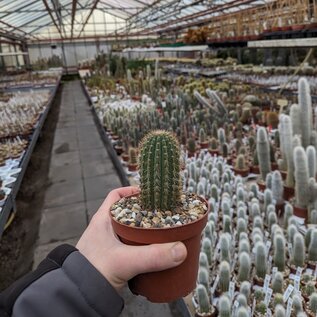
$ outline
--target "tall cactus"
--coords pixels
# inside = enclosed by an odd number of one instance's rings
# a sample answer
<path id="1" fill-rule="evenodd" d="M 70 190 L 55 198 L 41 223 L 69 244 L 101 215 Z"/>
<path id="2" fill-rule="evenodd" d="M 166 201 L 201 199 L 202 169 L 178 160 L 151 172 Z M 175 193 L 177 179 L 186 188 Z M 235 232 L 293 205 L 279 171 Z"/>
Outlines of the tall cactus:
<path id="1" fill-rule="evenodd" d="M 274 263 L 276 267 L 277 267 L 279 271 L 284 272 L 285 266 L 285 240 L 283 236 L 279 234 L 276 234 L 274 238 Z"/>
<path id="2" fill-rule="evenodd" d="M 198 302 L 198 309 L 199 313 L 204 314 L 209 314 L 211 310 L 211 306 L 207 290 L 204 285 L 198 284 L 196 288 L 196 294 Z"/>
<path id="3" fill-rule="evenodd" d="M 260 127 L 257 133 L 257 147 L 258 158 L 260 166 L 260 171 L 262 179 L 264 182 L 266 179 L 266 175 L 271 172 L 270 155 L 270 147 L 268 138 L 267 133 L 264 127 Z"/>
<path id="4" fill-rule="evenodd" d="M 259 278 L 263 278 L 264 280 L 267 270 L 267 266 L 266 251 L 265 246 L 263 242 L 257 242 L 256 246 L 255 247 L 255 264 L 256 274 Z"/>
<path id="5" fill-rule="evenodd" d="M 308 260 L 313 261 L 317 261 L 317 229 L 314 229 L 311 233 L 310 244 L 309 242 L 308 253 Z"/>
<path id="6" fill-rule="evenodd" d="M 307 208 L 308 203 L 309 199 L 309 189 L 308 185 L 309 179 L 308 167 L 307 158 L 305 151 L 302 147 L 296 147 L 294 150 L 294 154 L 295 176 L 295 182 L 296 180 L 295 188 L 295 192 L 296 202 L 297 206 L 303 208 Z"/>
<path id="7" fill-rule="evenodd" d="M 180 200 L 181 189 L 180 166 L 180 149 L 179 144 L 175 137 L 170 133 L 165 131 L 158 130 L 150 133 L 143 139 L 140 152 L 140 172 L 141 194 L 141 200 L 143 208 L 149 209 L 172 210 Z"/>
<path id="8" fill-rule="evenodd" d="M 298 84 L 298 98 L 300 110 L 301 128 L 302 143 L 304 148 L 306 148 L 310 145 L 310 141 L 312 129 L 312 105 L 310 93 L 310 88 L 308 82 L 306 78 L 300 78 Z"/>
<path id="9" fill-rule="evenodd" d="M 297 267 L 303 267 L 305 262 L 305 253 L 306 251 L 305 244 L 303 236 L 299 233 L 296 233 L 294 237 L 294 242 L 293 249 L 292 260 L 293 264 Z"/>
<path id="10" fill-rule="evenodd" d="M 230 266 L 228 262 L 227 261 L 223 261 L 220 263 L 219 274 L 219 283 L 220 289 L 222 293 L 226 292 L 229 290 L 230 276 Z"/>
<path id="11" fill-rule="evenodd" d="M 308 162 L 308 167 L 309 177 L 314 178 L 316 177 L 316 149 L 312 146 L 308 146 L 306 149 L 307 160 Z"/>
<path id="12" fill-rule="evenodd" d="M 280 124 L 279 129 L 280 127 L 281 143 L 281 149 L 282 153 L 285 158 L 287 167 L 287 174 L 286 185 L 289 187 L 294 187 L 294 167 L 293 146 L 293 141 L 292 143 L 293 136 L 293 132 L 291 119 L 289 116 L 285 115 L 281 115 L 280 120 Z"/>
<path id="13" fill-rule="evenodd" d="M 301 110 L 299 105 L 297 104 L 293 104 L 290 109 L 290 116 L 292 125 L 293 135 L 301 135 L 301 116 L 300 112 Z"/>
<path id="14" fill-rule="evenodd" d="M 283 193 L 284 189 L 283 186 L 283 182 L 281 174 L 279 171 L 274 171 L 272 175 L 272 189 L 273 199 L 275 199 L 276 203 L 279 204 L 283 203 Z"/>
<path id="15" fill-rule="evenodd" d="M 250 278 L 251 263 L 249 254 L 245 252 L 242 252 L 239 256 L 239 265 L 238 278 L 239 282 L 241 282 L 249 280 Z"/>
<path id="16" fill-rule="evenodd" d="M 231 304 L 229 299 L 226 295 L 222 295 L 220 298 L 219 302 L 218 306 L 219 305 L 218 309 L 219 311 L 219 316 L 222 317 L 231 317 Z"/>

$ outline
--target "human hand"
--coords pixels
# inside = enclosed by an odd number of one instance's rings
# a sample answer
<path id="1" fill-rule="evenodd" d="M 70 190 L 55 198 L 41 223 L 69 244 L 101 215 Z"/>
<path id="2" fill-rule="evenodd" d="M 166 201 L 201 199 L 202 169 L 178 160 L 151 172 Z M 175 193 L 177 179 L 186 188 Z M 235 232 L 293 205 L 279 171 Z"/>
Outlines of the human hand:
<path id="1" fill-rule="evenodd" d="M 89 225 L 78 242 L 76 247 L 90 262 L 109 282 L 116 290 L 120 290 L 126 283 L 130 279 L 139 274 L 164 270 L 180 265 L 185 259 L 187 255 L 187 251 L 185 246 L 182 242 L 177 242 L 161 244 L 155 244 L 144 246 L 129 246 L 122 243 L 115 234 L 112 228 L 109 210 L 112 204 L 118 201 L 123 197 L 138 193 L 139 189 L 135 187 L 123 187 L 111 191 L 97 212 L 93 217 Z"/>

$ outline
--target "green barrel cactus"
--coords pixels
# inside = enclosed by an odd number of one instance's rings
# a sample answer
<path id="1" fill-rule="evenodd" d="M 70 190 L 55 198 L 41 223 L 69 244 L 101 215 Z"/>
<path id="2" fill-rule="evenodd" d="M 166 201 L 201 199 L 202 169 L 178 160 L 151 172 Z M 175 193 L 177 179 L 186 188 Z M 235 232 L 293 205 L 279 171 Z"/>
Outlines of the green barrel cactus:
<path id="1" fill-rule="evenodd" d="M 166 131 L 157 130 L 149 133 L 142 141 L 140 151 L 139 165 L 140 171 L 141 195 L 141 201 L 143 208 L 150 210 L 168 210 L 172 211 L 175 206 L 180 202 L 181 190 L 180 165 L 180 147 L 176 138 L 170 133 Z"/>

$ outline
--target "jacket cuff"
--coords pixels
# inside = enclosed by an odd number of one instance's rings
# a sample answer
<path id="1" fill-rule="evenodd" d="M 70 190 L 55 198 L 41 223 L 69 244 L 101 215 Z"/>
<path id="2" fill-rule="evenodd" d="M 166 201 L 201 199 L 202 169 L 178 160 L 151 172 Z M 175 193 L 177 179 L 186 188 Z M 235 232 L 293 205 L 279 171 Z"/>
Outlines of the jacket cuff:
<path id="1" fill-rule="evenodd" d="M 112 286 L 100 272 L 78 251 L 70 254 L 64 262 L 62 268 L 65 273 L 79 289 L 83 296 L 90 305 L 94 307 L 94 309 L 102 315 L 105 311 L 109 311 L 110 306 L 114 317 L 120 314 L 123 308 L 124 304 L 123 300 Z"/>

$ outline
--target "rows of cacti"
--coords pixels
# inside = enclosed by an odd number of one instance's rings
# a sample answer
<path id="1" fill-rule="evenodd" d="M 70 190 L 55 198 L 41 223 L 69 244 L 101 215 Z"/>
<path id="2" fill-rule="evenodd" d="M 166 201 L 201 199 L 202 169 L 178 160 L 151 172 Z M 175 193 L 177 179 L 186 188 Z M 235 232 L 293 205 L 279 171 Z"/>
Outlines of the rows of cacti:
<path id="1" fill-rule="evenodd" d="M 310 297 L 314 302 L 315 293 L 316 275 L 315 266 L 317 259 L 317 229 L 310 228 L 304 236 L 301 232 L 301 228 L 293 214 L 293 208 L 291 204 L 286 205 L 282 221 L 278 221 L 277 210 L 277 203 L 271 189 L 266 189 L 263 196 L 254 182 L 249 189 L 244 183 L 241 177 L 233 174 L 230 168 L 221 157 L 213 157 L 208 153 L 201 152 L 200 157 L 188 159 L 184 173 L 184 189 L 197 192 L 208 199 L 212 211 L 209 216 L 209 220 L 204 232 L 200 257 L 200 265 L 197 283 L 199 291 L 195 292 L 193 301 L 198 314 L 211 313 L 217 309 L 219 316 L 227 316 L 229 307 L 229 316 L 236 315 L 242 306 L 248 311 L 253 309 L 257 315 L 265 314 L 269 309 L 279 315 L 286 312 L 288 301 L 283 301 L 283 296 L 289 284 L 294 287 L 290 297 L 293 301 L 292 312 L 299 311 L 297 287 L 302 294 L 303 307 L 310 307 Z M 272 289 L 271 300 L 264 303 L 267 289 Z M 273 174 L 272 185 L 281 179 Z M 301 282 L 296 284 L 297 277 Z"/>

